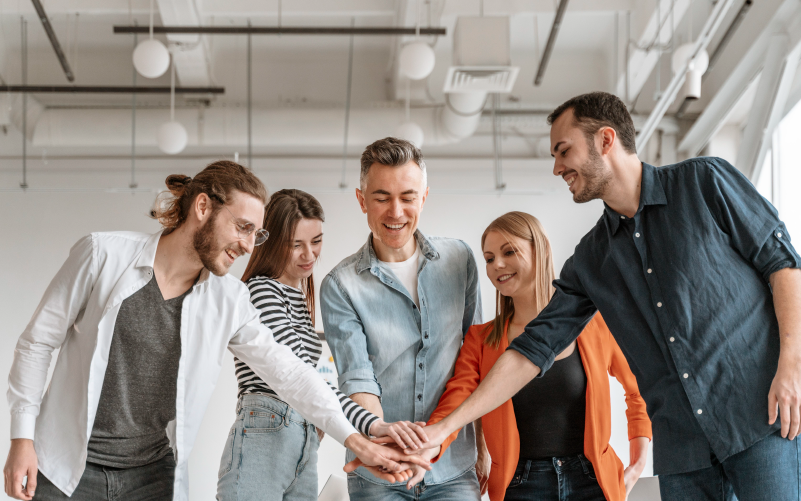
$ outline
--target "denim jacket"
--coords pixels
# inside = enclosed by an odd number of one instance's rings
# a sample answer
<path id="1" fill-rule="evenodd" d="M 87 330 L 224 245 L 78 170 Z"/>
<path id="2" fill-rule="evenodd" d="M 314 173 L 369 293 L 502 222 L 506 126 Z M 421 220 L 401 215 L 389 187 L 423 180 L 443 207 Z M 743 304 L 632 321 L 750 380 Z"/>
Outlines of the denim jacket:
<path id="1" fill-rule="evenodd" d="M 418 309 L 409 293 L 391 271 L 378 260 L 372 245 L 372 233 L 361 250 L 344 260 L 324 278 L 321 288 L 321 307 L 326 339 L 331 349 L 339 375 L 340 390 L 345 394 L 370 393 L 380 397 L 385 421 L 426 421 L 434 410 L 451 376 L 465 334 L 470 326 L 481 321 L 481 307 L 476 262 L 471 250 L 464 242 L 452 238 L 427 237 L 418 231 L 414 234 L 422 253 L 418 266 Z M 448 481 L 459 476 L 476 463 L 475 434 L 471 423 L 463 429 L 456 440 L 425 477 L 425 482 L 430 485 Z M 390 485 L 360 467 L 356 474 L 371 482 Z M 348 450 L 347 461 L 356 457 Z"/>

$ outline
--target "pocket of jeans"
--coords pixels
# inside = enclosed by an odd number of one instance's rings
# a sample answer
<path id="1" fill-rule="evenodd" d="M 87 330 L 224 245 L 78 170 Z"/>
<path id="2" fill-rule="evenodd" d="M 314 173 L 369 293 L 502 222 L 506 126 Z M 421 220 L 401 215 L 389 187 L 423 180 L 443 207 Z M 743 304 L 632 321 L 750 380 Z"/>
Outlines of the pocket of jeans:
<path id="1" fill-rule="evenodd" d="M 229 432 L 222 455 L 221 460 L 220 468 L 218 472 L 218 480 L 231 470 L 233 458 L 233 449 L 236 432 L 236 425 L 234 425 Z"/>
<path id="2" fill-rule="evenodd" d="M 245 422 L 247 426 L 245 430 L 246 434 L 259 433 L 267 433 L 276 431 L 283 427 L 284 419 L 282 415 L 272 412 L 268 412 L 253 410 L 248 410 L 246 414 L 246 418 Z"/>
<path id="3" fill-rule="evenodd" d="M 507 488 L 507 489 L 511 489 L 520 486 L 523 482 L 523 472 L 519 469 L 517 470 L 516 470 L 514 475 L 510 483 Z"/>

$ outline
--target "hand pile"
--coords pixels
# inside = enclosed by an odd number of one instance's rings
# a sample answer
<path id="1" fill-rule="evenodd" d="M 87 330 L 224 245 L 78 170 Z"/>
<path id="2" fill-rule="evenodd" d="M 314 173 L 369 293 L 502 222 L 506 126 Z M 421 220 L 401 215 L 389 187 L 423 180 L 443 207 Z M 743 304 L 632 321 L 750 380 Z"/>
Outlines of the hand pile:
<path id="1" fill-rule="evenodd" d="M 407 482 L 407 490 L 411 488 L 422 480 L 426 471 L 431 470 L 430 460 L 438 455 L 440 451 L 440 445 L 445 438 L 435 425 L 426 427 L 425 423 L 419 422 L 400 421 L 392 423 L 386 423 L 382 419 L 374 424 L 371 430 L 374 436 L 372 443 L 382 445 L 381 449 L 390 457 L 403 457 L 397 463 L 398 469 L 391 469 L 378 462 L 369 464 L 357 453 L 358 457 L 343 467 L 345 472 L 351 472 L 362 466 L 375 476 L 393 483 L 398 482 Z"/>

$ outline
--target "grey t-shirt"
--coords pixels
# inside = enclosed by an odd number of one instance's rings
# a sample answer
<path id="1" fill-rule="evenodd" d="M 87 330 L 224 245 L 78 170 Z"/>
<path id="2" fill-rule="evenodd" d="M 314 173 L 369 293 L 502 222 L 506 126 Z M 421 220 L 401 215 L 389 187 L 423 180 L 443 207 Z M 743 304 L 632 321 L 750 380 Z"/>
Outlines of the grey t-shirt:
<path id="1" fill-rule="evenodd" d="M 141 289 L 122 302 L 116 321 L 109 356 L 97 412 L 88 446 L 87 462 L 119 468 L 137 467 L 152 463 L 172 452 L 165 426 L 176 417 L 176 393 L 181 344 L 180 331 L 183 300 L 192 289 L 177 297 L 165 301 L 154 277 Z"/>

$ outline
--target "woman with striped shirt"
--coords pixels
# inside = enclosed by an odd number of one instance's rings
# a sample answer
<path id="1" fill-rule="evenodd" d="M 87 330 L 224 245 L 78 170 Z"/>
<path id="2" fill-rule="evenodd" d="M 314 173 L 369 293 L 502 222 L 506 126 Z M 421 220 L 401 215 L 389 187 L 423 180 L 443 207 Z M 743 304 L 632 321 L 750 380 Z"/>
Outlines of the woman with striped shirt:
<path id="1" fill-rule="evenodd" d="M 305 501 L 317 499 L 317 450 L 324 435 L 295 410 L 290 407 L 242 361 L 234 359 L 238 385 L 237 419 L 231 429 L 223 452 L 219 474 L 217 500 Z M 310 365 L 316 366 L 322 353 L 322 344 L 314 329 L 314 286 L 312 271 L 322 247 L 323 209 L 315 198 L 301 190 L 281 190 L 272 195 L 266 208 L 264 228 L 270 233 L 266 244 L 255 248 L 242 278 L 250 290 L 251 300 L 260 312 L 261 321 L 272 330 L 276 341 L 291 348 L 294 354 Z M 366 435 L 391 437 L 402 447 L 421 446 L 427 439 L 420 426 L 407 422 L 389 423 L 359 406 L 332 386 L 332 391 L 337 393 L 345 415 L 357 430 Z M 404 481 L 412 475 L 408 471 L 394 474 L 397 481 Z"/>

